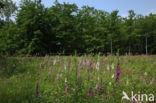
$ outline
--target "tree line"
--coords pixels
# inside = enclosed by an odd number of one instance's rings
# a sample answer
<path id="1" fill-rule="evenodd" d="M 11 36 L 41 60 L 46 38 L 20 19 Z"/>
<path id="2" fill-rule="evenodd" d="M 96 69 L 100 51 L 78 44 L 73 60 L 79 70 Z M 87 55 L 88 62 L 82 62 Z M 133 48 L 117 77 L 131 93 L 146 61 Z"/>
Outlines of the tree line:
<path id="1" fill-rule="evenodd" d="M 80 8 L 75 4 L 64 3 L 62 4 L 56 0 L 51 7 L 45 7 L 41 2 L 41 0 L 22 0 L 17 8 L 15 3 L 11 0 L 2 0 L 0 3 L 0 54 L 7 55 L 27 55 L 25 54 L 34 55 L 38 53 L 42 55 L 54 53 L 58 53 L 71 54 L 77 51 L 77 53 L 112 53 L 110 54 L 116 53 L 119 49 L 122 54 L 128 53 L 137 54 L 156 54 L 156 14 L 150 14 L 145 16 L 140 14 L 136 14 L 133 9 L 128 11 L 129 15 L 127 17 L 123 17 L 119 15 L 119 11 L 115 10 L 110 13 L 106 11 L 100 10 L 95 9 L 94 7 L 84 6 Z"/>

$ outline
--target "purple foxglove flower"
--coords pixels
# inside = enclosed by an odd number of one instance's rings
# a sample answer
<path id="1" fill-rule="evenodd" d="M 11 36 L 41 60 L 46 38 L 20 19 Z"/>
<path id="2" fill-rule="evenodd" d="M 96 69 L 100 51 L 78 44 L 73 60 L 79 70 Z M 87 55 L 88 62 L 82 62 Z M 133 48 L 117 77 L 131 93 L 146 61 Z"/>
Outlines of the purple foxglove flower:
<path id="1" fill-rule="evenodd" d="M 68 88 L 69 88 L 67 84 L 65 88 L 65 93 L 68 93 Z"/>
<path id="2" fill-rule="evenodd" d="M 90 70 L 86 69 L 86 73 L 87 72 Z"/>
<path id="3" fill-rule="evenodd" d="M 83 63 L 84 67 L 86 64 L 86 59 Z"/>
<path id="4" fill-rule="evenodd" d="M 36 93 L 36 98 L 39 98 L 39 89 L 38 84 L 37 82 Z"/>
<path id="5" fill-rule="evenodd" d="M 60 78 L 60 74 L 58 72 L 57 76 L 57 80 Z"/>
<path id="6" fill-rule="evenodd" d="M 104 61 L 104 66 L 106 66 L 106 61 Z"/>
<path id="7" fill-rule="evenodd" d="M 71 66 L 71 62 L 69 60 L 68 66 Z"/>
<path id="8" fill-rule="evenodd" d="M 83 63 L 81 61 L 80 66 L 81 67 L 83 67 Z"/>
<path id="9" fill-rule="evenodd" d="M 151 81 L 151 82 L 155 82 L 155 78 L 153 77 Z"/>
<path id="10" fill-rule="evenodd" d="M 93 61 L 91 59 L 89 62 L 88 68 L 90 69 L 92 67 Z"/>
<path id="11" fill-rule="evenodd" d="M 101 89 L 101 86 L 100 85 L 96 85 L 96 89 L 99 90 Z"/>
<path id="12" fill-rule="evenodd" d="M 90 96 L 88 97 L 92 96 L 92 88 L 89 88 L 88 96 Z"/>
<path id="13" fill-rule="evenodd" d="M 120 64 L 118 60 L 118 65 L 116 77 L 116 82 L 120 82 L 120 78 L 119 78 L 121 73 Z"/>
<path id="14" fill-rule="evenodd" d="M 70 68 L 70 71 L 73 71 L 73 68 Z"/>
<path id="15" fill-rule="evenodd" d="M 82 72 L 78 72 L 78 77 L 80 77 L 81 73 Z"/>

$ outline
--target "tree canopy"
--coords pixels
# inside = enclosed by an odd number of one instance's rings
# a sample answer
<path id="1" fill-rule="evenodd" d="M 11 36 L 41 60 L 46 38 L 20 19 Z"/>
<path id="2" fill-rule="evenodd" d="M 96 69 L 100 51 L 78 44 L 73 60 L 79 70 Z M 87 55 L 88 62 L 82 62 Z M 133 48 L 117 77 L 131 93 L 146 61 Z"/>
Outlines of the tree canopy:
<path id="1" fill-rule="evenodd" d="M 109 12 L 95 9 L 94 7 L 84 6 L 80 8 L 75 4 L 64 3 L 62 4 L 56 0 L 52 6 L 48 8 L 43 5 L 40 0 L 23 0 L 18 8 L 14 2 L 10 0 L 2 0 L 0 3 L 0 16 L 1 14 L 0 23 L 0 53 L 6 55 L 17 55 L 24 54 L 34 55 L 39 53 L 41 55 L 56 53 L 72 54 L 76 51 L 80 53 L 116 53 L 118 48 L 122 54 L 128 53 L 137 54 L 156 54 L 156 14 L 150 14 L 145 16 L 140 14 L 138 15 L 132 10 L 127 11 L 129 13 L 128 17 L 123 17 L 118 14 L 119 10 L 115 10 L 110 13 Z M 10 19 L 14 13 L 15 17 L 15 21 Z"/>

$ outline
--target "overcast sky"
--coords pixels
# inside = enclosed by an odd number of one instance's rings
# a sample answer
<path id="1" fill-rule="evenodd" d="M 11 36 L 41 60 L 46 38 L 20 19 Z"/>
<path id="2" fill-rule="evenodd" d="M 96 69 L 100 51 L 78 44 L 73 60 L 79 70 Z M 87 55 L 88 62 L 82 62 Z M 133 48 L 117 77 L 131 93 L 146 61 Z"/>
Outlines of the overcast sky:
<path id="1" fill-rule="evenodd" d="M 108 12 L 110 12 L 114 10 L 119 10 L 119 14 L 122 16 L 127 16 L 128 14 L 128 10 L 134 10 L 136 14 L 141 14 L 146 15 L 152 12 L 152 13 L 156 14 L 156 0 L 57 0 L 61 3 L 65 2 L 68 3 L 74 3 L 78 5 L 78 7 L 83 7 L 81 6 L 86 5 L 94 7 L 97 9 L 104 10 Z M 42 0 L 42 3 L 47 7 L 48 7 L 52 6 L 55 0 Z M 14 1 L 18 3 L 19 3 L 20 0 L 12 0 Z"/>

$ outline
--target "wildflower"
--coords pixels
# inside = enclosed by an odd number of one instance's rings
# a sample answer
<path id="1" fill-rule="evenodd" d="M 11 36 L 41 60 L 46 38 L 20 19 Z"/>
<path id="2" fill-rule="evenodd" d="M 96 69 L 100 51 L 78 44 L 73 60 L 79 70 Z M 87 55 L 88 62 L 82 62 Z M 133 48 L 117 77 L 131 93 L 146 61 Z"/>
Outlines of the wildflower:
<path id="1" fill-rule="evenodd" d="M 58 72 L 57 76 L 57 80 L 60 78 L 60 74 Z"/>
<path id="2" fill-rule="evenodd" d="M 114 64 L 113 65 L 112 63 L 111 68 L 114 69 Z"/>
<path id="3" fill-rule="evenodd" d="M 121 80 L 119 78 L 121 73 L 120 64 L 119 60 L 118 59 L 118 64 L 116 77 L 116 82 L 119 82 Z"/>
<path id="4" fill-rule="evenodd" d="M 104 69 L 104 74 L 106 74 L 106 71 Z"/>
<path id="5" fill-rule="evenodd" d="M 91 59 L 89 62 L 88 68 L 91 68 L 92 67 L 93 61 Z"/>
<path id="6" fill-rule="evenodd" d="M 155 82 L 155 78 L 153 77 L 151 81 L 151 82 Z"/>
<path id="7" fill-rule="evenodd" d="M 143 79 L 143 82 L 146 83 L 146 79 Z"/>
<path id="8" fill-rule="evenodd" d="M 109 82 L 110 87 L 111 86 L 111 82 Z"/>
<path id="9" fill-rule="evenodd" d="M 112 78 L 114 78 L 114 74 L 113 73 Z"/>
<path id="10" fill-rule="evenodd" d="M 96 89 L 98 89 L 98 85 L 96 85 Z"/>
<path id="11" fill-rule="evenodd" d="M 65 90 L 66 93 L 68 93 L 68 87 L 69 89 L 68 85 L 66 85 Z"/>
<path id="12" fill-rule="evenodd" d="M 87 72 L 90 70 L 86 69 L 86 73 Z"/>
<path id="13" fill-rule="evenodd" d="M 84 67 L 86 64 L 86 59 L 83 63 Z"/>
<path id="14" fill-rule="evenodd" d="M 67 78 L 65 78 L 65 83 L 67 83 Z"/>
<path id="15" fill-rule="evenodd" d="M 106 61 L 104 61 L 104 65 L 106 66 Z"/>
<path id="16" fill-rule="evenodd" d="M 36 93 L 36 98 L 39 98 L 39 89 L 38 84 L 37 82 Z"/>
<path id="17" fill-rule="evenodd" d="M 92 96 L 92 88 L 89 88 L 89 92 L 88 95 L 89 97 Z"/>
<path id="18" fill-rule="evenodd" d="M 66 65 L 64 65 L 64 69 L 66 70 Z"/>
<path id="19" fill-rule="evenodd" d="M 98 61 L 96 65 L 96 70 L 99 70 L 100 64 Z"/>
<path id="20" fill-rule="evenodd" d="M 145 72 L 144 75 L 147 76 L 147 72 Z"/>
<path id="21" fill-rule="evenodd" d="M 96 85 L 96 89 L 99 90 L 101 90 L 101 86 L 100 85 Z"/>
<path id="22" fill-rule="evenodd" d="M 94 68 L 92 72 L 93 74 L 94 72 Z"/>
<path id="23" fill-rule="evenodd" d="M 80 77 L 81 73 L 82 72 L 78 72 L 78 77 Z"/>
<path id="24" fill-rule="evenodd" d="M 155 83 L 155 78 L 153 77 L 150 83 L 151 85 L 154 81 Z"/>
<path id="25" fill-rule="evenodd" d="M 81 67 L 83 67 L 82 61 L 80 64 Z"/>
<path id="26" fill-rule="evenodd" d="M 70 71 L 73 71 L 73 68 L 70 68 Z"/>
<path id="27" fill-rule="evenodd" d="M 53 65 L 57 64 L 56 63 L 56 58 L 53 62 Z"/>
<path id="28" fill-rule="evenodd" d="M 68 65 L 69 66 L 71 66 L 71 62 L 69 60 Z"/>

